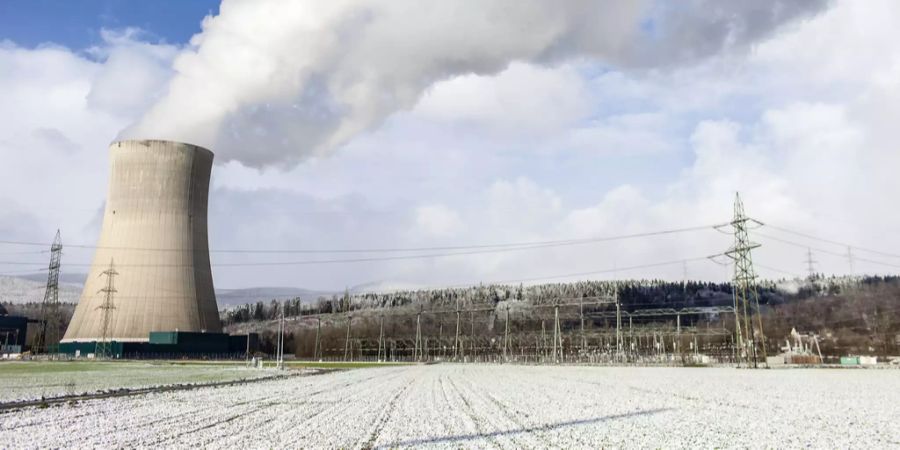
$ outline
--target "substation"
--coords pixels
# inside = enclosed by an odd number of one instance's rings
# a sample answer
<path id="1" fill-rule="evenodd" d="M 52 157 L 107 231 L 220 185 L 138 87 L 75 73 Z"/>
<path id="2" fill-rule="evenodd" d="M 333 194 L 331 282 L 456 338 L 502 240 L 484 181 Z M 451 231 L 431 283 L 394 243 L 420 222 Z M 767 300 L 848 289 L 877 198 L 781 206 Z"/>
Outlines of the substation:
<path id="1" fill-rule="evenodd" d="M 768 364 L 768 352 L 751 253 L 758 245 L 750 242 L 747 231 L 754 220 L 746 216 L 740 196 L 735 197 L 733 221 L 724 225 L 731 227 L 735 240 L 733 246 L 720 255 L 733 259 L 735 270 L 729 300 L 733 304 L 667 308 L 625 309 L 619 299 L 619 282 L 610 282 L 604 295 L 544 298 L 533 301 L 512 301 L 493 303 L 469 299 L 461 301 L 405 299 L 408 304 L 386 308 L 376 307 L 363 301 L 354 305 L 354 298 L 346 294 L 342 302 L 344 309 L 337 312 L 319 313 L 312 308 L 301 309 L 300 314 L 281 319 L 289 325 L 279 324 L 279 330 L 293 329 L 296 356 L 306 359 L 340 361 L 434 362 L 438 361 L 559 364 L 564 363 L 670 365 L 727 364 L 753 368 Z"/>
<path id="2" fill-rule="evenodd" d="M 328 361 L 453 362 L 528 363 L 552 364 L 559 363 L 625 364 L 657 365 L 754 364 L 753 350 L 741 352 L 734 340 L 734 307 L 711 307 L 646 309 L 627 312 L 615 307 L 614 298 L 602 300 L 564 301 L 535 305 L 516 304 L 509 306 L 476 305 L 457 309 L 435 309 L 402 307 L 389 309 L 362 309 L 352 312 L 319 314 L 311 313 L 286 318 L 287 326 L 294 333 L 297 358 Z"/>

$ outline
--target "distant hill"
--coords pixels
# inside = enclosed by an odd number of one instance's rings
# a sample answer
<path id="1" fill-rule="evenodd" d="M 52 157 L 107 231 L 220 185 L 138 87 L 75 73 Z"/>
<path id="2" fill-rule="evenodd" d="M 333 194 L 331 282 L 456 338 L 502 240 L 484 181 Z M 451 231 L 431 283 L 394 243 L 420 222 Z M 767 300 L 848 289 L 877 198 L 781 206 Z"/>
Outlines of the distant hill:
<path id="1" fill-rule="evenodd" d="M 385 281 L 376 281 L 353 286 L 348 290 L 353 294 L 376 293 L 387 293 L 395 291 L 411 291 L 425 288 L 424 286 L 412 283 Z"/>
<path id="2" fill-rule="evenodd" d="M 290 287 L 253 287 L 237 289 L 216 289 L 217 302 L 220 308 L 225 308 L 241 304 L 252 303 L 259 301 L 269 301 L 273 299 L 284 300 L 300 297 L 304 302 L 310 302 L 315 300 L 320 296 L 332 297 L 333 292 L 321 291 Z M 46 284 L 46 274 L 38 273 L 20 276 L 0 276 L 0 303 L 9 304 L 21 304 L 33 302 L 42 302 Z M 77 303 L 82 291 L 85 274 L 60 274 L 60 301 L 64 303 Z"/>
<path id="3" fill-rule="evenodd" d="M 58 280 L 62 283 L 69 283 L 69 284 L 82 286 L 88 274 L 84 273 L 69 273 L 61 272 Z M 43 285 L 45 285 L 47 280 L 47 272 L 42 272 L 40 273 L 36 273 L 18 276 L 14 278 L 19 278 L 39 282 Z"/>
<path id="4" fill-rule="evenodd" d="M 39 281 L 22 277 L 0 276 L 0 303 L 11 304 L 40 303 L 43 299 L 45 294 L 46 284 L 46 278 Z M 82 291 L 82 283 L 77 283 L 61 282 L 59 288 L 59 300 L 63 303 L 76 303 Z"/>
<path id="5" fill-rule="evenodd" d="M 223 308 L 261 301 L 267 302 L 273 299 L 282 300 L 286 300 L 300 297 L 304 303 L 315 301 L 319 296 L 331 297 L 335 292 L 319 291 L 290 287 L 253 287 L 251 288 L 229 289 L 216 289 L 217 302 L 219 307 Z"/>

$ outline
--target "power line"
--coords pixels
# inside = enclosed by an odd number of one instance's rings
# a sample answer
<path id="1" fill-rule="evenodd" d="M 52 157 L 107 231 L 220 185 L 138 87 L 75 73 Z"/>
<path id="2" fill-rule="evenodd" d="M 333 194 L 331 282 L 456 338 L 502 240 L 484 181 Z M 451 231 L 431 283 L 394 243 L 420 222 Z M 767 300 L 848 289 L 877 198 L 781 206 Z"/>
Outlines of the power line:
<path id="1" fill-rule="evenodd" d="M 709 260 L 710 258 L 725 255 L 723 254 L 713 255 L 659 262 L 636 265 L 625 267 L 616 267 L 584 272 L 551 275 L 527 278 L 494 280 L 445 285 L 417 286 L 413 288 L 408 288 L 380 291 L 376 294 L 388 294 L 409 291 L 432 290 L 474 287 L 481 285 L 509 285 L 521 283 L 586 276 L 613 273 L 620 271 L 626 271 L 683 264 L 683 263 Z M 279 295 L 275 293 L 265 293 L 266 296 Z M 292 292 L 285 295 L 295 295 Z"/>
<path id="2" fill-rule="evenodd" d="M 413 255 L 365 258 L 321 260 L 267 262 L 233 263 L 228 263 L 210 264 L 214 267 L 236 267 L 259 266 L 287 266 L 368 262 L 373 262 L 397 260 L 419 259 L 441 257 L 445 257 L 489 253 L 495 253 L 499 251 L 486 252 L 482 251 L 474 251 L 472 252 L 462 252 L 439 254 Z M 191 265 L 183 264 L 117 264 L 117 267 L 192 267 Z M 721 254 L 714 255 L 693 259 L 679 259 L 674 262 L 681 263 L 721 256 Z M 0 262 L 0 264 L 14 265 L 35 264 L 30 262 L 26 263 L 10 261 Z M 84 263 L 68 263 L 67 266 L 89 266 L 92 264 Z M 634 266 L 621 269 L 628 270 L 636 268 L 642 268 L 645 266 Z M 608 271 L 614 273 L 617 269 L 613 268 Z M 596 272 L 586 272 L 583 274 L 591 274 Z M 671 263 L 667 262 L 660 265 L 667 265 Z"/>
<path id="3" fill-rule="evenodd" d="M 11 271 L 5 271 L 0 274 L 0 276 L 14 276 L 17 274 L 36 274 L 48 271 L 48 267 L 37 267 L 33 269 L 27 269 Z"/>
<path id="4" fill-rule="evenodd" d="M 48 253 L 47 251 L 43 250 L 39 251 L 26 251 L 4 252 L 0 252 L 0 255 L 26 255 L 24 254 L 31 255 L 44 254 Z"/>
<path id="5" fill-rule="evenodd" d="M 546 241 L 555 243 L 548 243 L 525 246 L 501 248 L 496 248 L 458 252 L 408 255 L 370 257 L 359 258 L 329 259 L 294 261 L 275 261 L 228 263 L 212 263 L 212 267 L 242 267 L 265 266 L 291 266 L 337 264 L 422 259 L 483 254 L 503 253 L 510 252 L 598 242 L 641 237 L 645 237 L 711 228 L 711 226 L 705 227 L 696 227 L 610 237 L 589 239 L 577 241 Z M 191 265 L 181 264 L 119 264 L 119 267 L 188 267 Z M 31 265 L 36 263 L 30 262 L 8 261 L 0 261 L 0 265 Z M 90 266 L 90 263 L 69 263 L 68 266 Z"/>
<path id="6" fill-rule="evenodd" d="M 895 258 L 900 258 L 900 254 L 891 253 L 854 245 L 834 240 L 823 238 L 813 235 L 781 227 L 767 223 L 762 223 L 766 227 L 786 233 L 795 235 L 822 242 L 863 251 L 888 257 Z"/>
<path id="7" fill-rule="evenodd" d="M 794 277 L 799 278 L 799 274 L 798 273 L 770 266 L 761 264 L 757 262 L 754 262 L 755 267 L 756 266 L 770 271 L 782 273 L 788 275 L 790 275 Z"/>
<path id="8" fill-rule="evenodd" d="M 677 264 L 682 264 L 686 262 L 703 261 L 716 256 L 721 256 L 724 254 L 720 253 L 715 255 L 705 256 L 701 256 L 694 258 L 683 258 L 675 260 L 625 267 L 615 267 L 587 272 L 582 272 L 559 275 L 555 275 L 533 278 L 525 278 L 514 280 L 503 280 L 484 282 L 487 284 L 507 284 L 522 283 L 530 281 L 534 281 L 549 280 L 563 278 L 569 278 L 590 275 L 598 275 L 602 274 L 641 269 L 647 269 L 655 267 L 669 266 Z M 452 285 L 447 287 L 460 287 L 471 286 L 471 283 L 466 285 Z"/>
<path id="9" fill-rule="evenodd" d="M 536 248 L 575 245 L 664 235 L 709 229 L 713 229 L 722 224 L 712 224 L 639 233 L 591 238 L 537 241 L 509 243 L 463 245 L 453 246 L 379 248 L 339 249 L 209 249 L 208 253 L 273 253 L 277 254 L 308 253 L 314 254 L 333 253 L 395 253 L 429 251 L 489 249 L 520 248 Z M 151 248 L 89 245 L 85 244 L 67 244 L 67 248 L 108 249 L 140 251 L 181 252 L 208 251 L 205 249 Z M 0 240 L 0 244 L 30 246 L 46 246 L 46 243 L 20 241 Z"/>
<path id="10" fill-rule="evenodd" d="M 825 249 L 815 247 L 811 247 L 806 244 L 788 240 L 757 232 L 753 235 L 785 244 L 816 251 L 821 253 L 843 258 L 847 258 L 847 254 L 835 252 Z M 900 268 L 900 264 L 894 264 L 871 259 L 859 257 L 854 255 L 853 258 L 854 261 L 862 261 L 894 268 Z"/>
<path id="11" fill-rule="evenodd" d="M 615 267 L 584 272 L 551 275 L 527 278 L 484 281 L 473 282 L 450 285 L 445 285 L 419 286 L 407 289 L 400 289 L 378 292 L 378 294 L 389 294 L 394 292 L 462 288 L 473 287 L 481 284 L 490 285 L 507 285 L 519 283 L 548 280 L 612 273 L 620 271 L 626 271 L 683 264 L 688 262 L 707 261 L 715 257 L 723 256 L 724 252 L 719 254 L 651 263 L 635 265 L 623 267 Z M 266 292 L 255 296 L 257 297 L 270 296 L 296 295 L 296 292 Z M 166 296 L 162 298 L 181 298 L 176 296 Z M 117 296 L 117 298 L 131 298 L 127 297 Z M 323 295 L 328 292 L 323 292 L 318 295 Z M 136 296 L 130 296 L 136 298 L 143 298 Z M 241 290 L 239 289 L 226 289 L 229 290 Z M 117 264 L 116 267 L 122 267 Z"/>

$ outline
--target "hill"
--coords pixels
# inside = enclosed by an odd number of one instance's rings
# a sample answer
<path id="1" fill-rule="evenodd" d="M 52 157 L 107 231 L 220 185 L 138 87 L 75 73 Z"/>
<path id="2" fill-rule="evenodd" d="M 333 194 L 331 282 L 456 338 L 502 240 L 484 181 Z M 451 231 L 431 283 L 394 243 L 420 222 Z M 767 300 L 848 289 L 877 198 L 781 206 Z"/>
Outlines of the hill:
<path id="1" fill-rule="evenodd" d="M 7 304 L 17 304 L 38 303 L 42 302 L 45 294 L 46 280 L 46 274 L 44 274 L 44 279 L 40 281 L 28 278 L 7 276 L 0 276 L 0 303 Z M 60 282 L 59 289 L 59 300 L 63 303 L 77 303 L 82 290 L 82 284 L 78 283 Z"/>

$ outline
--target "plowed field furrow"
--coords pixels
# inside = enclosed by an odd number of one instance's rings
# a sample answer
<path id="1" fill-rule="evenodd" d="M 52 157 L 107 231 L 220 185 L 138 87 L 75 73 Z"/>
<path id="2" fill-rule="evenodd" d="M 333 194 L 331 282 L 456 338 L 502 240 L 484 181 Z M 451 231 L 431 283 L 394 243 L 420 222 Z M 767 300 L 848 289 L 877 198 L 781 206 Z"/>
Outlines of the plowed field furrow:
<path id="1" fill-rule="evenodd" d="M 438 364 L 434 365 L 351 370 L 316 376 L 301 376 L 258 383 L 96 400 L 46 408 L 27 408 L 0 415 L 0 448 L 351 448 L 733 448 L 897 448 L 900 431 L 900 377 L 895 370 L 768 370 L 536 366 Z"/>

